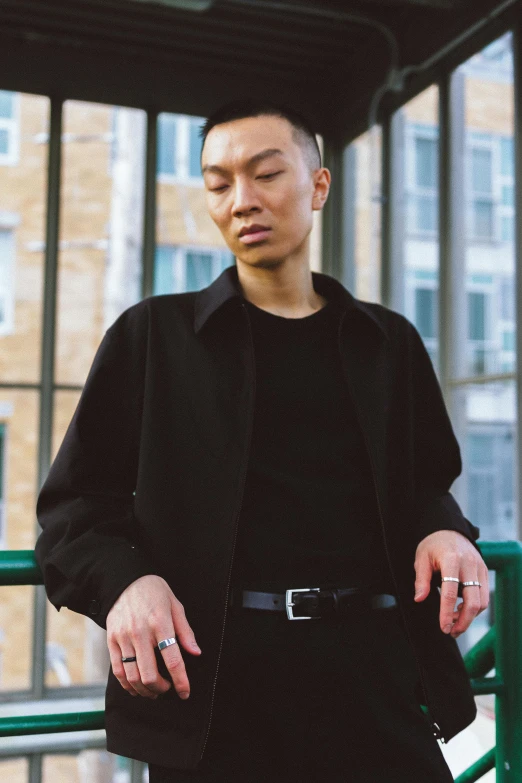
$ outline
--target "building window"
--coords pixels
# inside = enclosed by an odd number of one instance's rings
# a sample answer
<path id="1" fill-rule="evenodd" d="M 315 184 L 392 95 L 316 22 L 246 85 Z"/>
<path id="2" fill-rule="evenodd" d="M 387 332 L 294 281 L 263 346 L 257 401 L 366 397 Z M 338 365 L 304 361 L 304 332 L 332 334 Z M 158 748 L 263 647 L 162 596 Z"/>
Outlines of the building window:
<path id="1" fill-rule="evenodd" d="M 188 291 L 196 291 L 207 286 L 227 267 L 233 264 L 234 258 L 229 249 L 213 248 L 198 248 L 182 246 L 158 246 L 156 250 L 154 277 L 154 294 L 182 293 Z"/>
<path id="2" fill-rule="evenodd" d="M 202 142 L 199 136 L 199 131 L 206 118 L 183 115 L 162 113 L 158 116 L 157 151 L 157 174 L 163 178 L 192 183 L 201 184 L 202 180 L 200 164 L 200 157 L 202 146 Z"/>
<path id="3" fill-rule="evenodd" d="M 470 519 L 481 528 L 481 538 L 495 540 L 509 539 L 516 537 L 515 524 L 514 481 L 514 436 L 511 424 L 470 424 L 466 439 L 467 451 L 467 472 L 469 511 Z"/>
<path id="4" fill-rule="evenodd" d="M 5 487 L 5 472 L 6 460 L 5 456 L 6 446 L 6 424 L 1 422 L 0 423 L 0 546 L 4 547 L 6 523 L 6 510 Z"/>
<path id="5" fill-rule="evenodd" d="M 433 364 L 436 368 L 438 361 L 438 286 L 437 273 L 431 270 L 409 269 L 406 275 L 406 291 L 405 314 L 413 322 L 422 338 Z"/>
<path id="6" fill-rule="evenodd" d="M 19 124 L 18 120 L 19 110 L 19 97 L 17 93 L 0 90 L 0 164 L 9 165 L 14 165 L 18 163 L 19 153 Z"/>
<path id="7" fill-rule="evenodd" d="M 0 335 L 4 335 L 12 332 L 14 327 L 14 232 L 10 230 L 4 230 L 0 229 Z"/>
<path id="8" fill-rule="evenodd" d="M 437 233 L 438 221 L 438 128 L 430 125 L 412 125 L 407 130 L 407 142 L 406 165 L 407 187 L 409 195 L 408 214 L 408 229 L 410 233 L 433 236 Z"/>
<path id="9" fill-rule="evenodd" d="M 473 132 L 468 135 L 468 179 L 470 198 L 469 220 L 468 225 L 471 241 L 512 243 L 514 239 L 514 150 L 512 137 L 507 137 Z"/>

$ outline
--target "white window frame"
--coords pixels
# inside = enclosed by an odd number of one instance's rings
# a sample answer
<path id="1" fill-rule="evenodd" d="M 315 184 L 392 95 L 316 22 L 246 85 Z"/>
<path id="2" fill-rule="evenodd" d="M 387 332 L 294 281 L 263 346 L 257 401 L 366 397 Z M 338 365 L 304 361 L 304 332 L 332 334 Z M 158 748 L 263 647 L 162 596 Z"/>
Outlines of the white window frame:
<path id="1" fill-rule="evenodd" d="M 4 320 L 0 320 L 0 336 L 11 334 L 14 330 L 15 281 L 14 279 L 15 259 L 15 240 L 14 229 L 3 227 L 0 223 L 0 233 L 4 233 L 8 235 L 8 242 L 11 248 L 10 256 L 7 261 L 0 259 L 0 300 L 4 300 L 5 314 Z"/>
<path id="2" fill-rule="evenodd" d="M 14 166 L 18 165 L 20 157 L 20 94 L 12 91 L 13 99 L 13 115 L 9 118 L 0 117 L 0 130 L 7 130 L 8 136 L 8 149 L 6 153 L 0 152 L 0 165 L 10 166 Z M 6 93 L 11 91 L 2 91 Z"/>
<path id="3" fill-rule="evenodd" d="M 171 174 L 159 172 L 157 176 L 159 182 L 170 184 L 181 184 L 202 187 L 204 181 L 202 175 L 194 176 L 190 176 L 190 128 L 191 122 L 204 122 L 206 118 L 190 115 L 185 115 L 171 114 L 175 117 L 176 131 L 175 158 L 175 173 Z"/>
<path id="4" fill-rule="evenodd" d="M 438 182 L 433 188 L 419 187 L 417 176 L 416 145 L 417 139 L 429 140 L 438 143 L 439 135 L 438 125 L 414 123 L 407 123 L 405 130 L 406 139 L 405 156 L 405 166 L 407 207 L 408 211 L 407 220 L 407 231 L 409 236 L 418 236 L 424 238 L 435 239 L 438 235 L 438 229 L 437 224 L 433 230 L 422 229 L 418 223 L 415 204 L 416 200 L 422 197 L 432 197 L 437 205 L 438 199 Z"/>

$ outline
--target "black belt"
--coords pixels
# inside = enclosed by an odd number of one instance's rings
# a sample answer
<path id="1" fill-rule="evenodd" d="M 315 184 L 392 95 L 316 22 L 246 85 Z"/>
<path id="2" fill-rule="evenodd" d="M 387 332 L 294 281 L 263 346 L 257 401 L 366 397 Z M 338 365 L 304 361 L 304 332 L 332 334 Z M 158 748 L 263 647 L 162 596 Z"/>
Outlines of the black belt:
<path id="1" fill-rule="evenodd" d="M 313 619 L 348 612 L 352 610 L 371 609 L 376 610 L 393 608 L 397 606 L 397 598 L 393 595 L 384 593 L 376 595 L 367 589 L 355 587 L 349 588 L 291 588 L 282 593 L 246 590 L 237 588 L 231 590 L 229 602 L 229 606 L 271 611 L 286 611 L 288 619 L 292 620 Z"/>

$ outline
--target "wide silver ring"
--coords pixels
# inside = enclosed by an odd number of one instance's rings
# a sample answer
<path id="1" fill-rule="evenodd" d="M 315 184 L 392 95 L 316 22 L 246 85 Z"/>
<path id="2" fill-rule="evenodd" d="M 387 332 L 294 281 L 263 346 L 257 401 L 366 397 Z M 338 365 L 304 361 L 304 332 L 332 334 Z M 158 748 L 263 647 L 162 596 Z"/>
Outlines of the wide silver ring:
<path id="1" fill-rule="evenodd" d="M 478 581 L 464 581 L 463 583 L 462 581 L 462 586 L 477 586 L 481 587 L 482 586 L 480 582 Z"/>
<path id="2" fill-rule="evenodd" d="M 441 577 L 441 581 L 448 581 L 460 583 L 460 582 L 459 578 L 455 577 Z"/>
<path id="3" fill-rule="evenodd" d="M 172 637 L 162 640 L 158 643 L 158 649 L 161 650 L 169 646 L 177 643 L 177 642 L 176 638 Z"/>

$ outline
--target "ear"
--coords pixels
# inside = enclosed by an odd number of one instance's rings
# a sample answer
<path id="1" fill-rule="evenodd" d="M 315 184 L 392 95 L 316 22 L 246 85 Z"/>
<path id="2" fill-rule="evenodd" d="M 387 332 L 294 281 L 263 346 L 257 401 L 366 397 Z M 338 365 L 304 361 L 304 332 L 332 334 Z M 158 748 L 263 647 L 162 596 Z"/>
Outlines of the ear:
<path id="1" fill-rule="evenodd" d="M 312 200 L 312 210 L 321 210 L 323 207 L 327 199 L 331 182 L 331 172 L 325 167 L 318 169 L 313 173 L 314 184 L 314 188 Z"/>

